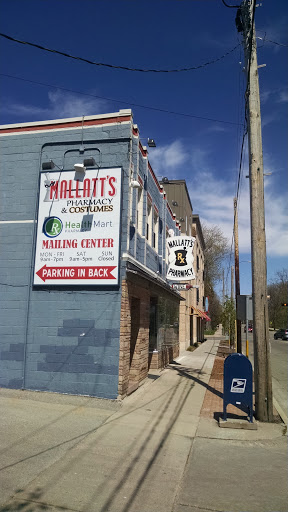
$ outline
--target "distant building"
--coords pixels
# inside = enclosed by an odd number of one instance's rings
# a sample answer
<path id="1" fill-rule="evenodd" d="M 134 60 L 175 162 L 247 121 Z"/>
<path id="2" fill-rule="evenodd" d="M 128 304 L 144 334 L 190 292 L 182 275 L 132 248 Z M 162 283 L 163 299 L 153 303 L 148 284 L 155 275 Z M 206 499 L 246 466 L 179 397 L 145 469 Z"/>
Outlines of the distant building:
<path id="1" fill-rule="evenodd" d="M 131 109 L 109 114 L 0 126 L 1 164 L 1 289 L 2 293 L 0 363 L 0 387 L 39 390 L 111 398 L 123 397 L 137 388 L 146 378 L 150 368 L 160 368 L 179 354 L 179 310 L 180 294 L 172 289 L 166 279 L 166 232 L 170 229 L 180 235 L 178 224 L 149 162 L 147 149 L 140 141 L 138 127 L 134 125 Z"/>
<path id="2" fill-rule="evenodd" d="M 195 237 L 196 241 L 194 247 L 194 265 L 195 279 L 186 282 L 192 286 L 189 290 L 181 291 L 182 298 L 186 301 L 180 303 L 179 338 L 180 344 L 180 351 L 185 349 L 190 345 L 204 340 L 204 329 L 206 322 L 210 319 L 205 311 L 204 280 L 204 253 L 205 245 L 199 216 L 194 214 L 191 201 L 185 180 L 170 180 L 164 177 L 161 182 L 167 195 L 168 200 L 180 224 L 181 234 Z"/>

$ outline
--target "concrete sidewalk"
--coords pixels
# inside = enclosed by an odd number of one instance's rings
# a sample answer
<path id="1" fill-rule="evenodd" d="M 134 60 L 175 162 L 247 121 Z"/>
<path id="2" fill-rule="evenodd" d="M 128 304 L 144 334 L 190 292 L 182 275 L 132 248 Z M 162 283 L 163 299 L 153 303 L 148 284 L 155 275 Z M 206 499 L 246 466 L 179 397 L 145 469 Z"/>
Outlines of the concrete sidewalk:
<path id="1" fill-rule="evenodd" d="M 2 414 L 0 444 L 0 484 L 1 488 L 0 511 L 57 512 L 61 510 L 83 512 L 202 512 L 206 511 L 239 512 L 287 512 L 286 461 L 287 438 L 283 434 L 283 426 L 279 424 L 260 424 L 257 431 L 221 429 L 212 415 L 208 416 L 204 407 L 207 393 L 214 393 L 210 381 L 220 339 L 213 336 L 193 352 L 185 352 L 168 368 L 151 376 L 140 389 L 120 403 L 85 397 L 78 397 L 1 389 L 0 400 Z M 219 401 L 221 392 L 215 389 Z"/>

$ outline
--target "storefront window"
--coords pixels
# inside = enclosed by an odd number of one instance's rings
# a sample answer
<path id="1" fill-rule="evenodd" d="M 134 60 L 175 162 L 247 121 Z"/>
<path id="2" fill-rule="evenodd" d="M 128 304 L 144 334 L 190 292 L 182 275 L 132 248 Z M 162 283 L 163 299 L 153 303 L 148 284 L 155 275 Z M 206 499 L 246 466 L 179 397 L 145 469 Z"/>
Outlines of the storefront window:
<path id="1" fill-rule="evenodd" d="M 158 350 L 160 350 L 166 346 L 172 346 L 178 343 L 179 337 L 179 305 L 173 301 L 165 297 L 159 297 L 158 302 L 158 338 L 157 340 Z"/>

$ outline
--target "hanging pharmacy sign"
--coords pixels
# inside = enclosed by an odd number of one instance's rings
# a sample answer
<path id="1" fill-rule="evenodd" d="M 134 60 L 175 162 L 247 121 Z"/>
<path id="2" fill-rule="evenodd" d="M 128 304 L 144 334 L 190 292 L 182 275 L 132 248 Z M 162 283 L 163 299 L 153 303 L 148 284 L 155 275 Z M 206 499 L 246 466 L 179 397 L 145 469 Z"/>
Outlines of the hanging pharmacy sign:
<path id="1" fill-rule="evenodd" d="M 120 168 L 107 168 L 103 169 L 88 170 L 81 176 L 73 171 L 61 171 L 41 173 L 40 178 L 39 205 L 38 214 L 34 277 L 34 285 L 106 285 L 117 285 L 119 281 L 119 258 L 122 172 Z"/>
<path id="2" fill-rule="evenodd" d="M 188 280 L 195 279 L 195 276 L 193 266 L 194 258 L 193 253 L 193 249 L 195 241 L 195 237 L 183 236 L 174 236 L 167 238 L 168 258 L 169 264 L 166 277 L 169 280 L 175 281 Z"/>

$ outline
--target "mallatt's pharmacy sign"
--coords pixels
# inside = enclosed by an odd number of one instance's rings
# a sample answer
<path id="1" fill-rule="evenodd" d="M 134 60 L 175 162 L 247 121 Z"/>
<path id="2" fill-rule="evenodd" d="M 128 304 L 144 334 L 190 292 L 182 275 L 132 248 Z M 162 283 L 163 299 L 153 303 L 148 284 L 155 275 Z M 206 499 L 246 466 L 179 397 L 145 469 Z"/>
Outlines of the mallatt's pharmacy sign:
<path id="1" fill-rule="evenodd" d="M 183 236 L 174 236 L 167 238 L 168 258 L 169 264 L 166 277 L 169 280 L 175 281 L 188 280 L 195 279 L 193 264 L 194 260 L 193 251 L 195 241 L 195 237 Z"/>
<path id="2" fill-rule="evenodd" d="M 119 253 L 122 173 L 121 168 L 108 168 L 104 169 L 87 170 L 80 179 L 74 171 L 60 171 L 41 173 L 40 178 L 39 205 L 38 213 L 34 279 L 34 285 L 117 285 L 119 281 Z"/>

